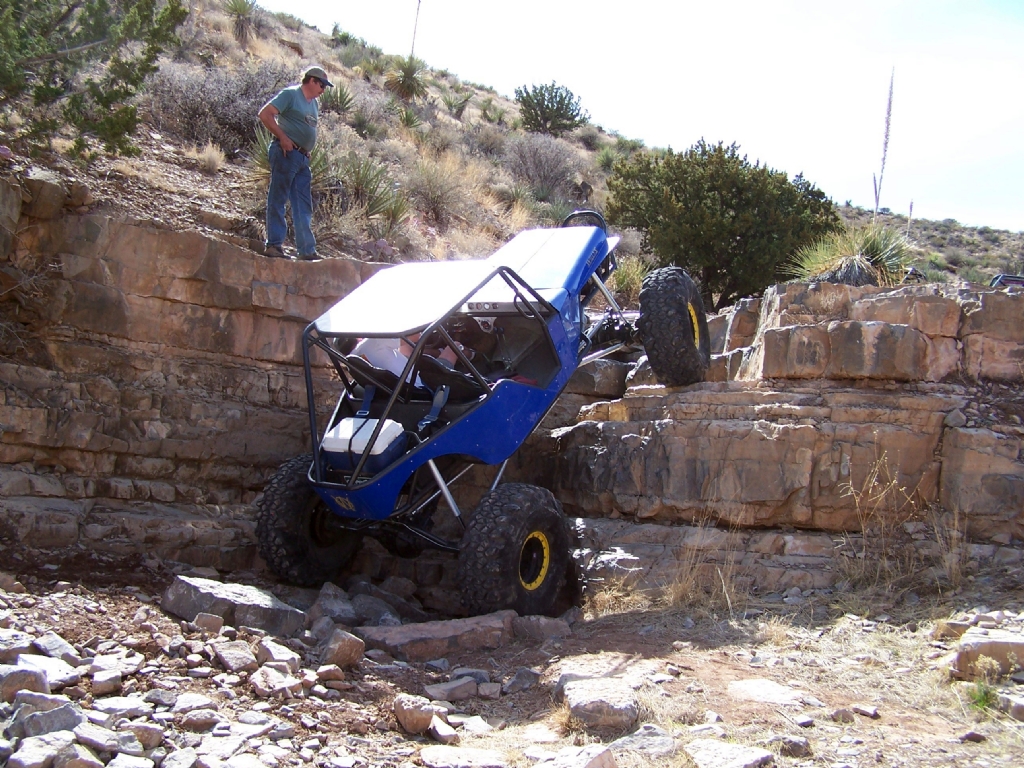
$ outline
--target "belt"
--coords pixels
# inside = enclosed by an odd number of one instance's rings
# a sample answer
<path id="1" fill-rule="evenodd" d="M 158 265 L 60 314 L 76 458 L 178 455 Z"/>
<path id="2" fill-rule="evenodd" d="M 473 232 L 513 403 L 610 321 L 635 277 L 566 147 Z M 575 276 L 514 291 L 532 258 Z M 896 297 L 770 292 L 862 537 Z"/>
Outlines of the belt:
<path id="1" fill-rule="evenodd" d="M 293 149 L 297 151 L 301 154 L 308 158 L 310 157 L 310 152 L 304 148 L 299 145 L 295 144 Z M 281 143 L 276 137 L 272 139 L 272 143 Z"/>

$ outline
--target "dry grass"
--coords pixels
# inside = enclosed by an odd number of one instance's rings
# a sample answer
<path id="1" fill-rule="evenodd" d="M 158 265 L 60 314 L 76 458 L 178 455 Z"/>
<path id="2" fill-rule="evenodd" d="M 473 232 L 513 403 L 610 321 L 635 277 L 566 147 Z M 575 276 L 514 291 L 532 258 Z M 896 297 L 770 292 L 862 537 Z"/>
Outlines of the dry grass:
<path id="1" fill-rule="evenodd" d="M 196 162 L 201 172 L 211 175 L 215 175 L 224 165 L 226 158 L 222 149 L 211 141 L 201 149 L 194 146 L 185 152 L 186 157 Z"/>

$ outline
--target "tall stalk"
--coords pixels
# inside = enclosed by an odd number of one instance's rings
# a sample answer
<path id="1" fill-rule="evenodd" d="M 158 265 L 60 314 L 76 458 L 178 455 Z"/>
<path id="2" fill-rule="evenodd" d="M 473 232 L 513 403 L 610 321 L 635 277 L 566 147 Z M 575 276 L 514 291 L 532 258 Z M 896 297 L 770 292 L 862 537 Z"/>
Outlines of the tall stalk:
<path id="1" fill-rule="evenodd" d="M 878 212 L 881 188 L 887 156 L 887 152 L 890 135 L 891 116 L 893 96 L 894 72 L 894 67 L 891 74 L 885 121 L 885 128 L 883 146 L 883 151 L 880 171 L 877 178 L 873 175 L 873 179 L 875 200 L 875 205 L 872 222 L 876 219 Z"/>

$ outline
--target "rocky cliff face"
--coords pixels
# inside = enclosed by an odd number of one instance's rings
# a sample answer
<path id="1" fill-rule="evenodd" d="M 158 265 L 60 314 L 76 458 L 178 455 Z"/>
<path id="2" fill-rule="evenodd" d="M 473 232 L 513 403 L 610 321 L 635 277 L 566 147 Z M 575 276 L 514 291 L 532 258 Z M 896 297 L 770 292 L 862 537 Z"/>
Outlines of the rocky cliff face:
<path id="1" fill-rule="evenodd" d="M 925 517 L 950 519 L 974 539 L 983 556 L 1013 558 L 1024 535 L 1024 397 L 1024 293 L 1010 289 L 945 290 L 933 285 L 895 289 L 793 284 L 776 286 L 710 322 L 717 351 L 707 384 L 673 390 L 655 385 L 640 367 L 604 360 L 579 373 L 544 426 L 519 453 L 508 475 L 550 487 L 581 524 L 581 535 L 593 554 L 617 549 L 624 563 L 643 549 L 647 559 L 629 572 L 652 573 L 652 540 L 664 560 L 693 550 L 692 532 L 714 524 L 734 531 L 712 550 L 733 562 L 744 561 L 774 583 L 818 584 L 828 579 L 829 536 L 884 524 L 912 532 Z M 44 183 L 23 189 L 0 181 L 0 217 L 9 235 L 0 245 L 4 284 L 4 330 L 15 338 L 0 365 L 0 534 L 34 546 L 82 545 L 128 552 L 146 548 L 168 557 L 224 567 L 249 564 L 253 557 L 250 503 L 276 465 L 309 446 L 300 343 L 303 327 L 378 267 L 344 259 L 297 263 L 260 257 L 239 243 L 94 216 L 64 216 L 60 196 Z M 623 522 L 644 523 L 627 535 Z M 810 576 L 782 578 L 803 568 Z"/>

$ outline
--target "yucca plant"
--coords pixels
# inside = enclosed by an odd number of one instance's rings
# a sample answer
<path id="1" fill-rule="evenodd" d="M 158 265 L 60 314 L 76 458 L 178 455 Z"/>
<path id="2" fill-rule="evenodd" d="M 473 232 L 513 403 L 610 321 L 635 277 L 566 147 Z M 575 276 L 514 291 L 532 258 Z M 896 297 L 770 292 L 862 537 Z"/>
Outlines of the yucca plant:
<path id="1" fill-rule="evenodd" d="M 596 159 L 596 163 L 601 170 L 607 173 L 611 172 L 615 162 L 620 156 L 612 147 L 603 147 L 597 154 Z"/>
<path id="2" fill-rule="evenodd" d="M 249 40 L 255 24 L 255 18 L 260 10 L 255 0 L 228 0 L 224 7 L 225 12 L 233 22 L 233 34 L 238 43 L 244 47 Z"/>
<path id="3" fill-rule="evenodd" d="M 478 104 L 481 112 L 481 117 L 488 122 L 495 124 L 503 124 L 506 110 L 495 105 L 493 97 L 488 96 Z"/>
<path id="4" fill-rule="evenodd" d="M 398 113 L 399 122 L 403 126 L 410 129 L 414 129 L 422 125 L 422 121 L 413 108 L 408 106 L 400 109 Z"/>
<path id="5" fill-rule="evenodd" d="M 798 280 L 827 282 L 861 286 L 865 285 L 892 286 L 902 281 L 913 254 L 913 245 L 899 230 L 881 225 L 873 224 L 864 227 L 834 232 L 813 244 L 800 249 L 786 267 L 789 273 Z"/>
<path id="6" fill-rule="evenodd" d="M 327 89 L 320 97 L 319 103 L 321 110 L 329 112 L 334 112 L 341 115 L 347 114 L 352 108 L 354 104 L 354 98 L 352 94 L 344 85 L 339 83 L 332 88 Z"/>
<path id="7" fill-rule="evenodd" d="M 371 237 L 375 239 L 382 239 L 389 240 L 399 232 L 412 213 L 412 207 L 407 198 L 399 192 L 393 192 L 384 205 L 378 207 L 378 211 L 370 220 L 368 231 Z"/>
<path id="8" fill-rule="evenodd" d="M 407 100 L 412 100 L 416 98 L 425 96 L 427 92 L 427 86 L 422 74 L 425 69 L 425 63 L 411 56 L 406 59 L 401 59 L 386 73 L 384 87 L 400 98 Z"/>
<path id="9" fill-rule="evenodd" d="M 268 186 L 270 178 L 269 147 L 274 138 L 264 126 L 258 125 L 256 132 L 256 136 L 249 149 L 249 159 L 248 178 L 251 183 L 264 187 Z M 329 189 L 337 177 L 337 173 L 326 151 L 319 144 L 314 146 L 309 162 L 312 179 L 312 189 L 316 192 L 322 192 Z"/>
<path id="10" fill-rule="evenodd" d="M 370 218 L 381 215 L 387 208 L 393 196 L 392 189 L 392 182 L 385 167 L 369 157 L 362 157 L 350 152 L 341 162 L 339 174 L 351 202 L 366 209 L 366 215 Z"/>
<path id="11" fill-rule="evenodd" d="M 471 94 L 467 95 L 463 95 L 447 89 L 441 91 L 440 98 L 447 111 L 457 119 L 461 120 L 465 109 L 472 97 Z"/>

